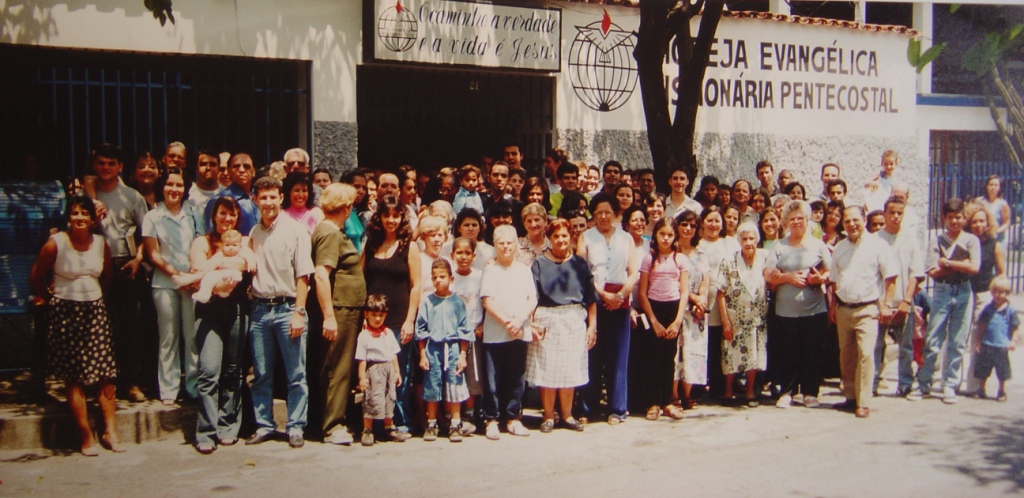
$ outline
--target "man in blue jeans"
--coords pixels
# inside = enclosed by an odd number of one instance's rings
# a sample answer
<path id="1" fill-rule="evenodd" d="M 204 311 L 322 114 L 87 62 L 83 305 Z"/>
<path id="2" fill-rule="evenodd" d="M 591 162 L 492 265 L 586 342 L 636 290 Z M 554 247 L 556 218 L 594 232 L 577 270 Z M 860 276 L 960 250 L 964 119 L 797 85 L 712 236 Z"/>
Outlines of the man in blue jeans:
<path id="1" fill-rule="evenodd" d="M 876 234 L 888 243 L 897 262 L 898 270 L 894 300 L 889 306 L 896 312 L 891 323 L 880 325 L 875 354 L 876 373 L 873 391 L 877 392 L 883 364 L 885 348 L 885 334 L 888 329 L 895 329 L 899 346 L 897 395 L 907 397 L 910 393 L 914 379 L 913 372 L 913 343 L 914 317 L 912 311 L 914 297 L 925 275 L 923 252 L 916 233 L 902 228 L 906 204 L 904 198 L 895 196 L 889 198 L 884 205 L 885 227 Z"/>
<path id="2" fill-rule="evenodd" d="M 924 361 L 918 373 L 918 391 L 912 391 L 906 398 L 912 400 L 930 394 L 936 362 L 945 342 L 946 354 L 942 369 L 943 389 L 942 399 L 945 404 L 956 404 L 956 391 L 960 383 L 963 354 L 971 320 L 972 294 L 969 278 L 980 270 L 980 242 L 976 236 L 964 230 L 963 200 L 951 198 L 943 205 L 942 215 L 947 229 L 930 245 L 926 258 L 927 273 L 935 282 L 924 352 Z"/>
<path id="3" fill-rule="evenodd" d="M 272 397 L 274 366 L 279 353 L 282 357 L 288 386 L 287 401 L 288 417 L 287 430 L 290 446 L 297 448 L 304 444 L 304 428 L 306 424 L 308 399 L 305 362 L 307 320 L 305 306 L 308 290 L 308 277 L 314 272 L 310 238 L 305 229 L 288 216 L 281 216 L 282 193 L 280 181 L 271 177 L 262 177 L 254 183 L 255 199 L 261 215 L 260 223 L 251 230 L 250 239 L 255 256 L 257 269 L 253 281 L 250 320 L 251 324 L 250 333 L 255 378 L 251 389 L 257 429 L 245 444 L 258 444 L 273 438 L 277 428 L 273 419 Z"/>

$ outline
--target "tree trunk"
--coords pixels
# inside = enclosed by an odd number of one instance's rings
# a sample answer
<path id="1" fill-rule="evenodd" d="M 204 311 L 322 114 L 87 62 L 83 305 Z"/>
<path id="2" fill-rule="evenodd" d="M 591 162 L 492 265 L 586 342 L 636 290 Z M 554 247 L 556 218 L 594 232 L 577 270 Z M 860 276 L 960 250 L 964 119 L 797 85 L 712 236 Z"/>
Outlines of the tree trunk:
<path id="1" fill-rule="evenodd" d="M 723 11 L 724 0 L 698 0 L 694 2 L 669 0 L 645 0 L 640 3 L 640 23 L 634 57 L 637 62 L 638 76 L 656 182 L 661 190 L 667 190 L 669 173 L 677 165 L 682 165 L 690 176 L 691 182 L 688 192 L 692 189 L 698 171 L 694 150 L 694 137 L 701 90 L 712 42 Z M 663 68 L 670 43 L 678 59 L 679 93 L 674 119 L 669 114 L 669 96 L 671 92 L 668 87 Z M 704 9 L 696 39 L 691 38 L 690 19 Z"/>

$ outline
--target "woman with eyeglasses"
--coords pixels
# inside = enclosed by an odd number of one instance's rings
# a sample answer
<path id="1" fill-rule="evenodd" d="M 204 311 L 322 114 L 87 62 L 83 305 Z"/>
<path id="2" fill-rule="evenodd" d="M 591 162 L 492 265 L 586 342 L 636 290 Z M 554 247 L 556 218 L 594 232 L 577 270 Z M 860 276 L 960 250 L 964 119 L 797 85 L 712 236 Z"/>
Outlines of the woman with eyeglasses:
<path id="1" fill-rule="evenodd" d="M 688 301 L 682 305 L 686 307 L 678 338 L 678 362 L 675 370 L 673 400 L 681 403 L 687 409 L 695 409 L 698 401 L 691 394 L 693 385 L 704 385 L 707 381 L 707 366 L 708 344 L 706 320 L 708 303 L 709 283 L 709 268 L 707 255 L 697 249 L 699 216 L 694 212 L 687 210 L 676 216 L 677 244 L 677 253 L 684 257 L 688 272 Z M 677 389 L 682 386 L 681 396 Z"/>
<path id="2" fill-rule="evenodd" d="M 828 324 L 826 302 L 822 284 L 827 281 L 831 263 L 831 255 L 824 242 L 811 236 L 809 226 L 811 215 L 810 205 L 799 199 L 787 204 L 782 213 L 788 235 L 774 244 L 768 253 L 764 274 L 767 283 L 776 287 L 776 326 L 772 333 L 777 335 L 777 361 L 773 362 L 774 379 L 780 393 L 775 407 L 788 408 L 792 404 L 794 395 L 802 394 L 804 407 L 813 408 L 819 406 L 817 398 L 821 381 L 821 357 Z"/>

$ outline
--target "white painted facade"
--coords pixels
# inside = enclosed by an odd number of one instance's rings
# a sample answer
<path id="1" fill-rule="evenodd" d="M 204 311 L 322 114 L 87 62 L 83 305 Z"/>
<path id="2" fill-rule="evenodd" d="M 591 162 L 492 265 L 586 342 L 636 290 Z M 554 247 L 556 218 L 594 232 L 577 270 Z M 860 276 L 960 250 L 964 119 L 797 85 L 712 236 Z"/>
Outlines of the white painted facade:
<path id="1" fill-rule="evenodd" d="M 908 36 L 835 27 L 799 25 L 776 21 L 725 18 L 720 24 L 718 39 L 747 39 L 748 66 L 708 69 L 708 79 L 771 81 L 775 88 L 773 108 L 745 106 L 703 107 L 699 116 L 698 151 L 705 172 L 729 179 L 753 177 L 753 163 L 769 157 L 778 168 L 793 169 L 811 194 L 820 191 L 817 169 L 823 162 L 840 162 L 852 191 L 875 171 L 881 150 L 893 147 L 901 153 L 901 167 L 923 199 L 927 196 L 928 137 L 931 130 L 994 130 L 988 109 L 916 105 L 917 94 L 929 94 L 930 68 L 916 77 L 904 56 Z M 29 5 L 0 0 L 0 42 L 86 48 L 312 60 L 313 122 L 356 124 L 356 65 L 371 62 L 363 60 L 362 6 L 361 0 L 304 0 L 288 3 L 260 0 L 215 1 L 205 0 L 178 0 L 174 3 L 176 23 L 161 27 L 139 0 L 63 1 L 42 0 Z M 636 28 L 640 12 L 633 8 L 549 1 L 533 4 L 537 7 L 561 10 L 561 72 L 551 74 L 557 78 L 555 121 L 556 144 L 568 149 L 573 156 L 593 163 L 616 157 L 631 167 L 645 166 L 645 123 L 637 84 L 633 95 L 616 110 L 601 113 L 585 106 L 573 89 L 569 64 L 579 27 L 600 26 L 605 10 L 616 27 L 626 33 Z M 760 41 L 824 47 L 872 52 L 878 67 L 872 75 L 842 75 L 807 72 L 784 73 L 759 69 Z M 779 106 L 782 82 L 793 80 L 891 89 L 890 112 L 846 112 L 835 109 L 796 110 Z M 931 3 L 917 3 L 914 8 L 914 27 L 922 31 L 927 46 L 931 25 Z M 771 5 L 785 10 L 786 2 L 772 0 Z M 724 47 L 719 43 L 718 61 L 722 63 Z M 405 0 L 410 7 L 424 0 Z"/>

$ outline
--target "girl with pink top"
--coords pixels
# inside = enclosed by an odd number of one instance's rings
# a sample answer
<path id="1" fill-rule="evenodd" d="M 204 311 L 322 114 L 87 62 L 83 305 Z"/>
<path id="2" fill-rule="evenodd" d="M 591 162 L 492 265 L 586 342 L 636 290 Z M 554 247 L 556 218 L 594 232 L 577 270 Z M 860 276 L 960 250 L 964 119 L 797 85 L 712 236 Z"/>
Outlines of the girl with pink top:
<path id="1" fill-rule="evenodd" d="M 662 413 L 674 419 L 682 419 L 683 409 L 673 402 L 673 378 L 678 337 L 683 323 L 686 306 L 679 305 L 688 301 L 689 288 L 687 258 L 675 250 L 678 234 L 674 218 L 666 217 L 659 220 L 652 229 L 653 235 L 650 252 L 645 256 L 640 267 L 639 298 L 644 314 L 639 320 L 639 331 L 634 337 L 633 347 L 642 361 L 635 365 L 637 378 L 632 381 L 636 387 L 635 406 L 645 408 L 647 420 L 657 420 Z"/>

